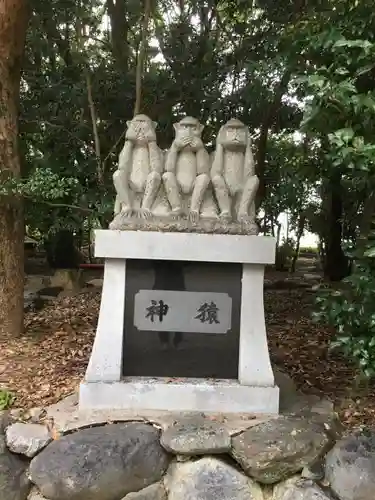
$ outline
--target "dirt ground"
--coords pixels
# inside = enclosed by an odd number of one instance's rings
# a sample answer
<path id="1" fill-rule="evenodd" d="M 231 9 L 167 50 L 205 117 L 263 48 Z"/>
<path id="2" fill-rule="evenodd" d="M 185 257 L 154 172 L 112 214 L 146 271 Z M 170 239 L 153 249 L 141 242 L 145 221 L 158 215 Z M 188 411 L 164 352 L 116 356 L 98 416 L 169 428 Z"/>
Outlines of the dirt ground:
<path id="1" fill-rule="evenodd" d="M 24 335 L 18 339 L 0 339 L 0 387 L 10 390 L 17 396 L 13 406 L 27 408 L 51 404 L 75 391 L 85 372 L 93 341 L 100 303 L 100 289 L 70 297 L 59 298 L 37 313 L 30 312 L 26 314 Z M 354 386 L 356 371 L 344 357 L 329 351 L 329 344 L 334 332 L 311 321 L 311 314 L 315 293 L 307 283 L 308 288 L 284 288 L 273 284 L 283 282 L 289 277 L 286 273 L 276 273 L 271 269 L 266 272 L 267 283 L 265 294 L 266 323 L 272 362 L 292 377 L 298 388 L 307 394 L 315 394 L 333 401 L 343 423 L 349 427 L 375 424 L 375 384 L 363 390 Z M 311 262 L 302 261 L 297 278 L 304 285 L 303 273 L 310 270 Z"/>

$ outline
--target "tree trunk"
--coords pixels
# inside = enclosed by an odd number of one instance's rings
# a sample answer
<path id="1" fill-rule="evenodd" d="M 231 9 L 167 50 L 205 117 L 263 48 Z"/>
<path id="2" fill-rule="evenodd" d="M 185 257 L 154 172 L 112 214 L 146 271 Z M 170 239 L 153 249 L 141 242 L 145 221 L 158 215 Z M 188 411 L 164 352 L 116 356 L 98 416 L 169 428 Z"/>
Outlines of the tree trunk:
<path id="1" fill-rule="evenodd" d="M 277 227 L 276 244 L 276 248 L 278 249 L 280 245 L 281 233 L 282 226 L 281 223 L 277 222 Z"/>
<path id="2" fill-rule="evenodd" d="M 296 266 L 299 255 L 300 245 L 301 239 L 303 235 L 304 229 L 305 228 L 306 216 L 304 215 L 300 215 L 300 218 L 298 224 L 297 239 L 291 266 L 290 271 L 291 273 L 295 273 L 296 269 Z"/>
<path id="3" fill-rule="evenodd" d="M 342 249 L 342 224 L 343 208 L 341 182 L 341 172 L 335 172 L 328 181 L 327 187 L 328 191 L 326 196 L 328 196 L 326 212 L 328 220 L 326 236 L 325 254 L 324 273 L 325 277 L 331 281 L 339 281 L 348 275 L 350 271 L 348 260 Z"/>
<path id="4" fill-rule="evenodd" d="M 18 110 L 21 64 L 25 41 L 28 17 L 27 0 L 0 0 L 0 183 L 8 179 L 20 176 L 20 163 L 17 144 L 18 128 Z M 23 312 L 24 264 L 23 260 L 24 248 L 24 232 L 23 209 L 21 200 L 15 196 L 1 196 L 0 201 L 0 338 L 7 336 L 19 336 L 23 330 Z"/>
<path id="5" fill-rule="evenodd" d="M 106 4 L 111 25 L 111 34 L 112 50 L 118 69 L 122 75 L 127 75 L 129 68 L 129 62 L 130 50 L 128 40 L 129 29 L 127 15 L 127 4 L 126 0 L 107 0 Z"/>
<path id="6" fill-rule="evenodd" d="M 274 238 L 275 236 L 275 231 L 274 218 L 272 214 L 271 219 L 271 233 Z"/>
<path id="7" fill-rule="evenodd" d="M 148 47 L 148 34 L 149 22 L 151 11 L 151 0 L 145 0 L 144 14 L 142 28 L 142 38 L 141 43 L 138 54 L 136 72 L 136 96 L 134 110 L 134 117 L 141 112 L 142 102 L 142 81 L 144 74 L 144 67 L 147 55 Z"/>

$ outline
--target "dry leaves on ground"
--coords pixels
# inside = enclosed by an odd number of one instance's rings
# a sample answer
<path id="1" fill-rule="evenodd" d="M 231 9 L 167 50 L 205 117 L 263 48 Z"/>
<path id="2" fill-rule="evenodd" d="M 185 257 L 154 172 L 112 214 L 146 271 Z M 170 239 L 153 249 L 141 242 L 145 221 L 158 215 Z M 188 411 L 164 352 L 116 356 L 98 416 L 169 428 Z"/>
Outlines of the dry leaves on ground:
<path id="1" fill-rule="evenodd" d="M 372 383 L 368 390 L 356 389 L 355 382 L 358 373 L 348 360 L 336 352 L 330 351 L 329 347 L 334 334 L 332 329 L 314 323 L 311 319 L 311 314 L 315 294 L 308 290 L 295 289 L 295 290 L 270 291 L 266 293 L 265 302 L 267 329 L 272 361 L 292 377 L 300 390 L 307 394 L 314 394 L 333 401 L 343 423 L 351 428 L 363 425 L 375 425 L 375 387 Z"/>
<path id="2" fill-rule="evenodd" d="M 65 396 L 75 391 L 84 374 L 89 358 L 94 337 L 100 301 L 100 292 L 95 292 L 57 299 L 53 304 L 46 307 L 38 313 L 27 313 L 25 320 L 25 335 L 18 339 L 0 340 L 1 360 L 2 370 L 0 370 L 0 387 L 5 387 L 16 394 L 15 406 L 26 408 L 34 406 L 42 406 L 56 402 Z"/>

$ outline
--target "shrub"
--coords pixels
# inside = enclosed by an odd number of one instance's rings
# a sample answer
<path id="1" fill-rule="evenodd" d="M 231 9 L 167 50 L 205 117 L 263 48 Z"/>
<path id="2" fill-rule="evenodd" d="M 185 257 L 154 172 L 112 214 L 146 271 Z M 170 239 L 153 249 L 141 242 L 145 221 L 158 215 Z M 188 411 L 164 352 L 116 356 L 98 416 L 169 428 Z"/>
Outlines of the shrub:
<path id="1" fill-rule="evenodd" d="M 375 273 L 370 259 L 363 258 L 355 264 L 353 274 L 341 281 L 339 289 L 333 290 L 328 289 L 321 292 L 316 300 L 316 311 L 313 315 L 315 320 L 328 324 L 336 330 L 336 339 L 331 343 L 331 348 L 340 350 L 359 367 L 362 376 L 370 380 L 375 374 Z"/>
<path id="2" fill-rule="evenodd" d="M 0 411 L 3 410 L 10 408 L 13 403 L 15 399 L 15 396 L 9 391 L 4 389 L 0 389 Z"/>

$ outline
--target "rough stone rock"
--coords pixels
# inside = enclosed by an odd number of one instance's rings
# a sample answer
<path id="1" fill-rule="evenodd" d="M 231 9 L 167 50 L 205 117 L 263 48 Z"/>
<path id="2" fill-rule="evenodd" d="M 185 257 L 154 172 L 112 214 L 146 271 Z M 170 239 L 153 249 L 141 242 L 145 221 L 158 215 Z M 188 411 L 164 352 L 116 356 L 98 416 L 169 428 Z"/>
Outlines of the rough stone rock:
<path id="1" fill-rule="evenodd" d="M 254 481 L 244 475 L 235 468 L 220 460 L 213 457 L 204 457 L 194 462 L 190 462 L 175 464 L 171 467 L 166 478 L 166 485 L 169 492 L 168 500 L 263 500 L 263 494 L 259 485 Z"/>
<path id="2" fill-rule="evenodd" d="M 30 423 L 16 423 L 9 426 L 6 431 L 6 442 L 8 447 L 12 452 L 25 455 L 30 458 L 32 458 L 44 448 L 52 439 L 46 426 Z"/>
<path id="3" fill-rule="evenodd" d="M 317 485 L 311 481 L 309 481 L 293 478 L 284 483 L 280 483 L 275 486 L 272 497 L 272 500 L 333 500 L 329 494 L 325 492 Z"/>
<path id="4" fill-rule="evenodd" d="M 9 415 L 6 413 L 0 413 L 0 500 L 26 500 L 30 489 L 30 483 L 25 473 L 28 465 L 28 461 L 22 459 L 12 454 L 7 448 L 5 438 L 5 428 L 9 421 Z"/>
<path id="5" fill-rule="evenodd" d="M 335 413 L 334 406 L 333 402 L 327 399 L 322 399 L 315 395 L 303 395 L 302 397 L 298 398 L 297 402 L 289 409 L 290 413 L 303 414 L 307 412 L 319 414 L 329 420 Z"/>
<path id="6" fill-rule="evenodd" d="M 288 414 L 310 419 L 311 418 L 317 423 L 319 423 L 325 427 L 327 433 L 333 442 L 335 442 L 341 438 L 345 429 L 344 428 L 336 411 L 335 411 L 333 403 L 331 401 L 310 395 L 311 396 L 303 396 L 297 404 L 290 408 Z"/>
<path id="7" fill-rule="evenodd" d="M 126 495 L 123 500 L 167 500 L 167 494 L 164 486 L 160 483 L 156 483 L 149 486 L 137 492 L 132 492 Z"/>
<path id="8" fill-rule="evenodd" d="M 33 488 L 30 493 L 28 497 L 27 496 L 27 500 L 49 500 L 40 494 L 36 488 Z"/>
<path id="9" fill-rule="evenodd" d="M 289 489 L 297 483 L 301 481 L 301 477 L 299 475 L 295 475 L 283 481 L 282 481 L 275 485 L 268 485 L 263 487 L 263 493 L 266 500 L 275 500 L 282 497 L 287 491 Z"/>
<path id="10" fill-rule="evenodd" d="M 51 443 L 36 457 L 31 462 L 29 472 L 32 481 L 39 489 L 42 495 L 51 500 L 117 500 L 131 492 L 140 490 L 160 480 L 169 463 L 169 457 L 160 444 L 158 430 L 149 425 L 137 423 L 114 424 L 103 427 L 88 428 L 63 437 Z"/>
<path id="11" fill-rule="evenodd" d="M 37 423 L 41 421 L 46 415 L 46 410 L 43 408 L 35 407 L 26 411 L 24 416 L 25 420 L 30 420 L 30 422 Z"/>
<path id="12" fill-rule="evenodd" d="M 3 436 L 5 433 L 6 427 L 11 424 L 12 421 L 10 412 L 3 410 L 5 411 L 0 411 L 0 436 Z"/>
<path id="13" fill-rule="evenodd" d="M 328 454 L 326 458 L 326 478 L 329 483 L 332 490 L 340 500 L 373 500 L 375 492 L 375 431 L 366 435 L 350 436 L 338 442 Z"/>
<path id="14" fill-rule="evenodd" d="M 230 450 L 231 444 L 231 438 L 224 426 L 217 422 L 203 418 L 195 417 L 188 417 L 180 420 L 169 427 L 162 433 L 161 440 L 162 446 L 168 451 L 180 455 L 198 455 L 218 453 L 226 453 Z"/>
<path id="15" fill-rule="evenodd" d="M 306 479 L 310 479 L 316 481 L 321 481 L 324 479 L 325 475 L 324 461 L 324 457 L 320 457 L 317 461 L 308 466 L 305 466 L 302 471 L 301 476 L 302 478 Z"/>
<path id="16" fill-rule="evenodd" d="M 321 455 L 327 451 L 331 444 L 331 439 L 327 436 L 325 426 L 319 422 L 314 421 L 313 415 L 308 418 L 293 415 L 271 420 L 251 428 L 232 439 L 232 448 L 231 452 L 234 459 L 239 463 L 249 476 L 264 484 L 272 484 L 281 481 L 291 475 L 300 471 L 305 467 L 316 461 Z"/>

